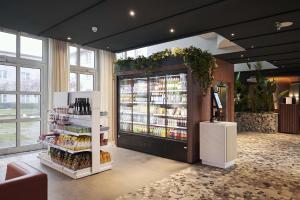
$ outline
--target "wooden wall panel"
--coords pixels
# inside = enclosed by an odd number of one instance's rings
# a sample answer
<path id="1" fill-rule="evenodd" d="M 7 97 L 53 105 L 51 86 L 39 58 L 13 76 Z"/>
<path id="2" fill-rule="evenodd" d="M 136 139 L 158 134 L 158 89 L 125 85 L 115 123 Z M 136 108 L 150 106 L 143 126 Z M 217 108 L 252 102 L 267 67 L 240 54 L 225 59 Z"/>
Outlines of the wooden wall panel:
<path id="1" fill-rule="evenodd" d="M 280 132 L 285 133 L 300 133 L 299 128 L 299 108 L 300 110 L 299 104 L 280 104 L 279 109 L 279 120 L 280 126 L 279 124 L 280 130 Z"/>
<path id="2" fill-rule="evenodd" d="M 218 59 L 217 60 L 218 67 L 215 71 L 214 75 L 215 81 L 221 81 L 227 84 L 228 86 L 228 117 L 229 121 L 234 121 L 234 68 L 233 64 L 231 64 L 222 60 Z M 201 111 L 201 121 L 209 121 L 210 119 L 210 90 L 205 97 L 204 96 L 202 100 Z"/>

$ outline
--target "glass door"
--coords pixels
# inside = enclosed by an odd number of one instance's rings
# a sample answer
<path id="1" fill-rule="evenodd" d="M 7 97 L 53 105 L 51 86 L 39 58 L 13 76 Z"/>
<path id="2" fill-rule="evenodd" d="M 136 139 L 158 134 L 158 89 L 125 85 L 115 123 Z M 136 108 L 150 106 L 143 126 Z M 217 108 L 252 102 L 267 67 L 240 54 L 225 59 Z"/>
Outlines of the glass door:
<path id="1" fill-rule="evenodd" d="M 166 137 L 166 109 L 165 105 L 166 101 L 166 80 L 165 76 L 157 76 L 155 77 L 151 77 L 149 78 L 150 88 L 150 102 L 149 107 L 150 113 L 150 117 L 149 134 L 155 136 L 162 137 Z"/>
<path id="2" fill-rule="evenodd" d="M 120 92 L 120 99 L 119 103 L 120 109 L 120 119 L 119 117 L 120 123 L 120 131 L 127 132 L 132 132 L 132 88 L 132 79 L 122 79 L 121 81 L 120 79 L 120 84 L 119 88 Z"/>
<path id="3" fill-rule="evenodd" d="M 133 126 L 133 133 L 142 134 L 146 134 L 148 133 L 147 118 L 147 114 L 148 94 L 148 82 L 147 78 L 134 78 L 133 81 L 133 91 L 132 95 L 133 101 L 133 122 L 132 120 Z"/>
<path id="4" fill-rule="evenodd" d="M 167 93 L 166 104 L 166 114 L 167 134 L 167 138 L 186 141 L 187 139 L 187 74 L 183 73 L 173 75 L 166 75 L 166 89 Z"/>

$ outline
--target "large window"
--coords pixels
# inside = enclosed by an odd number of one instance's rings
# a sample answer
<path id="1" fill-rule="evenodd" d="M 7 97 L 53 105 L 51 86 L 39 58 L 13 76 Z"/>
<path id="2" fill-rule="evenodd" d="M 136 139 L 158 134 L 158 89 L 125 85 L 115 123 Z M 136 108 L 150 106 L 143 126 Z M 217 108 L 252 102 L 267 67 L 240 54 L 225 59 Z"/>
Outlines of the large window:
<path id="1" fill-rule="evenodd" d="M 84 48 L 78 46 L 72 45 L 73 46 L 69 46 L 69 59 L 70 67 L 71 71 L 69 77 L 69 91 L 93 91 L 95 86 L 96 68 L 95 63 L 95 50 Z"/>
<path id="2" fill-rule="evenodd" d="M 26 35 L 19 33 L 10 33 L 0 32 L 0 55 L 6 56 L 6 61 L 0 64 L 0 156 L 3 149 L 15 147 L 15 149 L 23 150 L 22 149 L 25 145 L 27 150 L 32 149 L 27 146 L 31 145 L 30 147 L 37 145 L 39 137 L 43 129 L 42 121 L 44 114 L 42 114 L 43 107 L 42 101 L 44 97 L 42 90 L 43 82 L 41 77 L 46 69 L 46 61 L 44 57 L 45 53 L 43 49 L 44 41 L 43 39 Z"/>
<path id="3" fill-rule="evenodd" d="M 2 32 L 0 32 L 0 55 L 10 56 L 15 57 L 16 55 L 16 35 L 14 34 Z"/>
<path id="4" fill-rule="evenodd" d="M 37 39 L 23 36 L 20 37 L 21 43 L 20 42 L 21 49 L 20 54 L 22 59 L 23 58 L 28 59 L 41 61 L 42 59 L 42 40 Z"/>

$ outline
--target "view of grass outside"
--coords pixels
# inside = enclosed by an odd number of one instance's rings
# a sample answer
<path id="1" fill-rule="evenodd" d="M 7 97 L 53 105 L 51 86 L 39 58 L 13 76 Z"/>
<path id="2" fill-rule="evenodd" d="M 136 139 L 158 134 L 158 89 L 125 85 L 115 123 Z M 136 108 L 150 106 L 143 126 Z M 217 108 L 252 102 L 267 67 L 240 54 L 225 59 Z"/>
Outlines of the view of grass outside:
<path id="1" fill-rule="evenodd" d="M 21 128 L 20 132 L 21 134 L 21 146 L 33 144 L 36 144 L 38 141 L 40 134 L 40 121 L 35 121 L 33 122 L 21 122 Z"/>
<path id="2" fill-rule="evenodd" d="M 0 64 L 0 149 L 36 144 L 39 138 L 41 130 L 40 120 L 41 114 L 41 106 L 40 108 L 41 100 L 41 71 L 42 65 L 35 63 L 36 67 L 26 67 L 8 63 Z M 25 36 L 20 36 L 20 45 L 19 50 L 16 49 L 16 40 L 18 39 L 15 34 L 4 33 L 0 31 L 0 54 L 6 52 L 4 55 L 16 57 L 16 51 L 20 51 L 20 57 L 32 60 L 42 61 L 43 49 L 43 40 L 32 38 Z"/>
<path id="3" fill-rule="evenodd" d="M 0 123 L 0 148 L 16 147 L 16 123 Z"/>
<path id="4" fill-rule="evenodd" d="M 21 146 L 26 145 L 33 144 L 37 143 L 40 133 L 40 121 L 31 121 L 29 122 L 21 122 L 20 135 Z M 16 147 L 16 123 L 14 122 L 12 123 L 0 123 L 0 148 Z M 6 118 L 12 119 L 11 115 L 15 117 L 12 118 L 15 118 L 16 109 L 15 108 L 5 109 L 0 108 L 0 118 L 3 119 L 8 119 Z M 39 104 L 37 107 L 27 108 L 22 109 L 21 113 L 25 116 L 38 116 L 40 115 L 40 111 Z"/>

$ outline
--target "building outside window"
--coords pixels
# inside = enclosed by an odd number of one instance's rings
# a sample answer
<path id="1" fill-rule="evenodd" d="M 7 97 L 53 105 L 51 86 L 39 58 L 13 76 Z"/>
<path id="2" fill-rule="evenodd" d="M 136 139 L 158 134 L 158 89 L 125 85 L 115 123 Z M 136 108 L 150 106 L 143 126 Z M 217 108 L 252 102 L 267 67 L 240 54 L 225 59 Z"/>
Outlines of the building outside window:
<path id="1" fill-rule="evenodd" d="M 45 46 L 47 41 L 43 38 L 33 36 L 23 33 L 9 31 L 5 32 L 0 30 L 0 55 L 5 57 L 5 62 L 0 63 L 0 155 L 7 149 L 9 148 L 11 152 L 18 152 L 25 148 L 28 150 L 39 148 L 38 139 L 42 131 L 45 131 L 45 126 L 42 122 L 46 114 L 43 108 L 45 96 L 46 94 L 42 88 L 45 84 L 45 78 L 42 78 L 47 70 L 47 57 L 43 56 L 47 54 Z"/>
<path id="2" fill-rule="evenodd" d="M 95 59 L 96 50 L 88 48 L 84 48 L 76 45 L 70 45 L 69 48 L 69 61 L 70 65 L 69 84 L 69 91 L 93 91 L 95 87 L 96 69 L 96 57 Z"/>
<path id="3" fill-rule="evenodd" d="M 5 70 L 1 70 L 0 73 L 0 79 L 2 80 L 6 80 L 7 78 L 7 71 Z"/>

